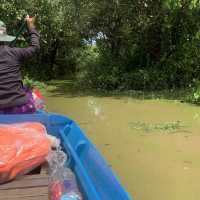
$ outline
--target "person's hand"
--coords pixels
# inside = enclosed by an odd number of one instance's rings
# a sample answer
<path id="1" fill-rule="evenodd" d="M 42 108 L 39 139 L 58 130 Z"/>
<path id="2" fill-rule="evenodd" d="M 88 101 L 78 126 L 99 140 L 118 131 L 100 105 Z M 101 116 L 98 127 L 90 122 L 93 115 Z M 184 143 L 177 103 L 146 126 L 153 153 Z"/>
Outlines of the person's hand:
<path id="1" fill-rule="evenodd" d="M 28 29 L 31 30 L 35 28 L 35 26 L 36 16 L 32 17 L 28 17 L 30 16 L 28 14 L 25 19 L 25 20 L 27 23 Z"/>

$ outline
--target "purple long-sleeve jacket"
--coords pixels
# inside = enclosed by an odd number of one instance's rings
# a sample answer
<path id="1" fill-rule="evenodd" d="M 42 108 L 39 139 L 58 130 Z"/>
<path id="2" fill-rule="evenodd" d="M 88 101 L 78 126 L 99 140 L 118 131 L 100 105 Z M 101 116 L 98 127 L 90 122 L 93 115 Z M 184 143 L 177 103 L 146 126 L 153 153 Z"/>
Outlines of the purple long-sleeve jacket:
<path id="1" fill-rule="evenodd" d="M 24 48 L 12 48 L 8 46 L 4 45 L 0 45 L 0 109 L 12 107 L 22 105 L 27 103 L 28 99 L 25 92 L 24 93 L 22 79 L 20 69 L 21 64 L 27 59 L 33 56 L 40 46 L 39 43 L 39 36 L 38 32 L 34 29 L 33 29 L 29 32 L 30 36 L 30 43 L 28 47 Z"/>

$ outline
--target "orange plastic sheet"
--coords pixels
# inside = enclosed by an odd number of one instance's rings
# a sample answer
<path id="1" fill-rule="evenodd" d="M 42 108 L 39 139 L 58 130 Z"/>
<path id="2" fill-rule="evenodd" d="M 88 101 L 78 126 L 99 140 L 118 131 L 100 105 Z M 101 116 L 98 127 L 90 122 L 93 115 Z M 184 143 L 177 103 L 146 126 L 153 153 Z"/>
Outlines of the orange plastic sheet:
<path id="1" fill-rule="evenodd" d="M 46 129 L 42 124 L 33 122 L 29 122 L 25 123 L 13 124 L 8 125 L 0 124 L 0 184 L 14 179 L 17 175 L 21 175 L 26 173 L 43 163 L 50 150 L 51 146 L 49 139 L 47 137 Z"/>

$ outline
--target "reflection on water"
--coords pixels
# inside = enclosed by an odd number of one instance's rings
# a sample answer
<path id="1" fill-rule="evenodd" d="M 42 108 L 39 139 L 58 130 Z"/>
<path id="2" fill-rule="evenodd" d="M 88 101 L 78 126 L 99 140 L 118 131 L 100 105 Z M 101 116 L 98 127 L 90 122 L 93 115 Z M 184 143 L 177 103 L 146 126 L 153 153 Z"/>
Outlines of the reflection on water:
<path id="1" fill-rule="evenodd" d="M 200 150 L 200 119 L 199 115 L 200 111 L 199 107 L 189 105 L 171 101 L 147 100 L 140 101 L 125 97 L 116 99 L 111 97 L 71 97 L 60 95 L 52 97 L 50 93 L 46 98 L 47 106 L 50 111 L 65 114 L 77 121 L 88 136 L 101 152 L 119 178 L 121 182 L 134 199 L 143 200 L 196 200 L 200 199 L 200 192 L 199 188 L 200 180 L 200 160 L 199 156 Z M 147 134 L 143 129 L 137 130 L 137 128 L 130 128 L 130 122 L 139 122 L 145 126 L 153 124 L 150 134 Z M 177 129 L 172 135 L 165 132 L 166 127 L 173 128 L 182 124 L 187 125 L 183 128 Z M 159 126 L 159 132 L 156 131 Z M 181 124 L 175 123 L 176 122 L 181 122 Z"/>

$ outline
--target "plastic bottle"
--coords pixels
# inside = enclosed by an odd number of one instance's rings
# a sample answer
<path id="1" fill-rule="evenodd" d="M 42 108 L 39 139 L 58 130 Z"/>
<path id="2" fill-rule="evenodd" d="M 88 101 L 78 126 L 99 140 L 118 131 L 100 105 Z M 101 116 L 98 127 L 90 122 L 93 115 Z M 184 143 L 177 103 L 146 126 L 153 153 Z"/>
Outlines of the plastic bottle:
<path id="1" fill-rule="evenodd" d="M 65 167 L 65 163 L 67 159 L 67 155 L 62 151 L 59 149 L 55 150 L 57 151 L 52 151 L 48 157 L 47 159 L 49 163 L 49 172 L 50 176 L 49 185 L 49 199 L 52 200 L 62 200 L 60 199 L 67 200 L 83 200 L 82 196 L 79 190 L 75 175 L 74 174 L 70 168 Z"/>
<path id="2" fill-rule="evenodd" d="M 64 197 L 67 198 L 65 197 L 72 198 L 69 200 L 73 199 L 77 200 L 81 200 L 83 199 L 78 187 L 75 175 L 74 174 L 69 168 L 66 168 L 64 172 L 64 180 L 63 184 L 64 184 L 65 193 Z"/>

